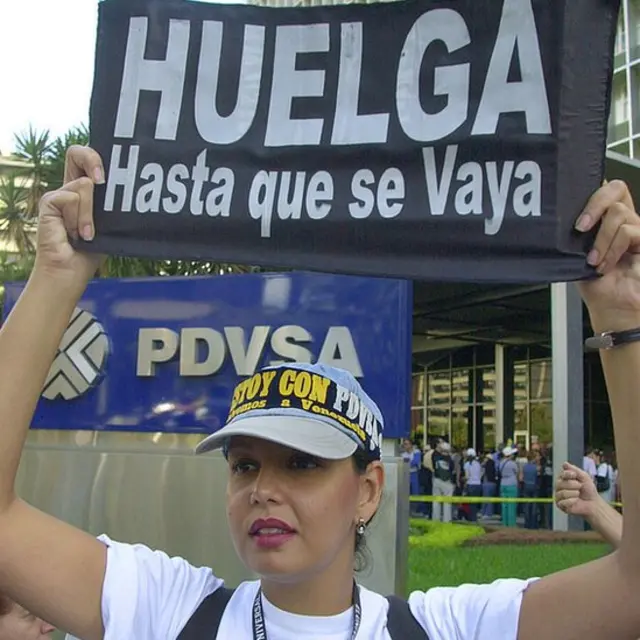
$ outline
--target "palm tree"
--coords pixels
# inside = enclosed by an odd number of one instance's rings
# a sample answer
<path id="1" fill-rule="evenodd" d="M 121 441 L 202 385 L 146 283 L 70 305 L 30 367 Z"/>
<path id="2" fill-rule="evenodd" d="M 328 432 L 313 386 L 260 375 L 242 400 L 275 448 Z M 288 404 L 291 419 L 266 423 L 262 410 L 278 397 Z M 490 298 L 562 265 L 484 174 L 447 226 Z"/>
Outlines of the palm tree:
<path id="1" fill-rule="evenodd" d="M 48 146 L 45 159 L 46 161 L 43 172 L 43 176 L 46 182 L 48 190 L 54 190 L 62 187 L 64 176 L 64 166 L 66 153 L 68 148 L 73 145 L 77 145 L 86 146 L 89 141 L 89 132 L 85 124 L 71 129 L 62 136 L 58 137 Z"/>
<path id="2" fill-rule="evenodd" d="M 29 200 L 30 190 L 24 183 L 24 178 L 17 174 L 10 174 L 0 177 L 0 237 L 6 244 L 12 244 L 21 256 L 27 256 L 34 251 L 33 236 L 35 228 L 34 222 L 28 220 L 26 212 Z"/>
<path id="3" fill-rule="evenodd" d="M 21 134 L 16 134 L 14 155 L 28 164 L 29 168 L 24 176 L 27 180 L 28 193 L 25 212 L 27 216 L 33 218 L 37 217 L 39 202 L 48 187 L 47 182 L 47 167 L 51 145 L 50 134 L 48 130 L 38 132 L 30 126 L 28 132 Z"/>

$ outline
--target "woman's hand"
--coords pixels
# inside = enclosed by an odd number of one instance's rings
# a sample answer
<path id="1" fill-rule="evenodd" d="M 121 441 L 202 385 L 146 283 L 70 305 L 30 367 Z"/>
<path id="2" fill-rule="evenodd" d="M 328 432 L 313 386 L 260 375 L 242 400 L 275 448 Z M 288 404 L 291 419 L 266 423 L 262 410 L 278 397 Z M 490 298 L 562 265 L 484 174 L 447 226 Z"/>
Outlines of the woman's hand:
<path id="1" fill-rule="evenodd" d="M 589 475 L 584 471 L 566 462 L 556 484 L 555 498 L 558 508 L 570 515 L 578 516 L 586 520 L 596 532 L 600 534 L 613 548 L 618 549 L 622 541 L 623 521 L 622 516 L 598 494 L 595 484 Z"/>
<path id="2" fill-rule="evenodd" d="M 581 469 L 566 462 L 556 482 L 555 493 L 555 500 L 559 509 L 568 514 L 578 516 L 588 520 L 595 515 L 600 501 L 602 500 L 597 492 L 596 487 L 590 475 Z"/>
<path id="3" fill-rule="evenodd" d="M 104 182 L 104 173 L 101 159 L 95 151 L 87 147 L 74 146 L 68 150 L 65 165 L 65 185 L 59 189 L 45 194 L 40 203 L 34 275 L 43 274 L 49 280 L 53 279 L 62 281 L 66 285 L 77 285 L 82 289 L 94 275 L 105 257 L 79 251 L 72 246 L 69 238 L 91 241 L 95 233 L 93 218 L 93 193 L 94 185 Z"/>
<path id="4" fill-rule="evenodd" d="M 590 199 L 575 226 L 581 231 L 589 231 L 601 222 L 593 247 L 587 259 L 592 266 L 596 267 L 601 277 L 593 280 L 580 283 L 581 295 L 589 310 L 594 331 L 601 331 L 632 329 L 640 326 L 640 220 L 627 185 L 623 181 L 615 180 L 602 186 Z"/>

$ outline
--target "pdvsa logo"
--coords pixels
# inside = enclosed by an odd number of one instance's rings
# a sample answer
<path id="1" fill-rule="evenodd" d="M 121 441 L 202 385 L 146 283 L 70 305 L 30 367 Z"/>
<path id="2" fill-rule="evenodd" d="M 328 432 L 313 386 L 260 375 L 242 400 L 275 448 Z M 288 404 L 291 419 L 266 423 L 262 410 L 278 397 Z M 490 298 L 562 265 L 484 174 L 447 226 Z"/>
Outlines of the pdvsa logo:
<path id="1" fill-rule="evenodd" d="M 70 400 L 82 395 L 101 381 L 109 351 L 109 342 L 102 326 L 93 315 L 84 310 L 76 308 L 61 342 L 45 383 L 42 396 L 50 401 L 59 398 Z"/>
<path id="2" fill-rule="evenodd" d="M 299 325 L 270 326 L 260 325 L 248 330 L 240 326 L 225 326 L 218 330 L 208 327 L 183 328 L 177 331 L 164 327 L 140 329 L 138 341 L 137 375 L 141 377 L 152 377 L 156 375 L 158 365 L 178 359 L 178 375 L 195 377 L 212 376 L 220 372 L 229 359 L 238 376 L 252 376 L 262 364 L 276 365 L 288 362 L 318 362 L 345 369 L 359 379 L 364 375 L 351 330 L 345 326 L 329 326 L 317 342 L 309 330 Z"/>

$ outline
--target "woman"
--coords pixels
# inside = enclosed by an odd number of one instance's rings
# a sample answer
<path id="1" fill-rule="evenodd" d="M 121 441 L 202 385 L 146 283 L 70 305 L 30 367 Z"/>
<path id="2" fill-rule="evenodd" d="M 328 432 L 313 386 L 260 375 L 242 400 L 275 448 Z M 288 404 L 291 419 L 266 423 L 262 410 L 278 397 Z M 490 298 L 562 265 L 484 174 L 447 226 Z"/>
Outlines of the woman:
<path id="1" fill-rule="evenodd" d="M 610 458 L 609 454 L 605 454 L 604 452 L 600 452 L 598 465 L 595 478 L 596 488 L 603 500 L 609 503 L 614 501 L 615 491 L 615 472 L 613 466 L 609 463 Z"/>
<path id="2" fill-rule="evenodd" d="M 597 491 L 589 472 L 568 463 L 565 463 L 556 483 L 555 500 L 558 508 L 569 515 L 574 515 L 582 518 L 616 550 L 622 542 L 623 526 L 623 516 L 610 505 Z"/>
<path id="3" fill-rule="evenodd" d="M 476 498 L 482 497 L 482 467 L 478 459 L 475 449 L 469 448 L 465 453 L 466 459 L 464 466 L 466 493 L 469 497 Z M 480 503 L 472 501 L 469 506 L 469 520 L 472 522 L 477 522 L 477 516 Z"/>
<path id="4" fill-rule="evenodd" d="M 444 497 L 445 502 L 434 501 L 433 506 L 433 520 L 448 523 L 452 521 L 452 503 L 446 499 L 454 496 L 455 486 L 455 466 L 450 453 L 451 448 L 448 442 L 441 440 L 438 444 L 432 458 L 434 470 L 433 481 L 433 497 Z"/>
<path id="5" fill-rule="evenodd" d="M 514 459 L 518 469 L 518 492 L 516 497 L 520 498 L 524 498 L 524 493 L 523 470 L 528 460 L 528 452 L 522 444 L 515 444 L 516 454 Z M 519 502 L 515 504 L 516 510 L 516 517 L 524 517 L 525 513 L 525 503 Z"/>
<path id="6" fill-rule="evenodd" d="M 434 447 L 437 446 L 437 441 L 431 445 L 427 443 L 424 448 L 422 458 L 422 462 L 419 473 L 419 482 L 422 495 L 429 496 L 433 496 L 433 468 L 432 459 L 434 452 Z M 432 518 L 432 501 L 426 501 L 419 504 L 419 512 L 425 517 Z"/>
<path id="7" fill-rule="evenodd" d="M 497 493 L 496 463 L 492 454 L 490 453 L 486 453 L 483 465 L 483 480 L 482 487 L 483 497 L 491 498 L 495 498 Z M 494 509 L 494 502 L 487 502 L 483 504 L 482 511 L 482 516 L 485 518 L 489 518 L 493 517 Z"/>
<path id="8" fill-rule="evenodd" d="M 0 593 L 0 640 L 51 640 L 53 632 L 55 628 L 29 612 L 22 607 L 5 596 Z"/>
<path id="9" fill-rule="evenodd" d="M 507 499 L 513 499 L 518 497 L 519 475 L 519 470 L 515 458 L 517 451 L 516 449 L 508 446 L 502 450 L 503 457 L 499 464 L 500 486 L 500 496 Z M 502 505 L 502 522 L 505 527 L 516 527 L 516 503 L 512 502 L 504 502 Z"/>
<path id="10" fill-rule="evenodd" d="M 411 439 L 407 438 L 403 440 L 403 449 L 402 458 L 409 467 L 410 475 L 410 496 L 417 496 L 421 495 L 419 479 L 419 472 L 422 462 L 422 455 L 420 449 Z M 419 504 L 411 503 L 411 512 L 415 515 L 420 511 Z"/>
<path id="11" fill-rule="evenodd" d="M 198 446 L 200 451 L 222 447 L 229 461 L 226 516 L 238 554 L 259 579 L 242 583 L 228 601 L 217 632 L 204 628 L 199 637 L 245 640 L 268 638 L 280 640 L 329 639 L 388 640 L 388 600 L 354 583 L 355 549 L 360 546 L 381 499 L 385 471 L 380 460 L 381 416 L 376 406 L 349 373 L 316 365 L 290 365 L 265 371 L 239 384 L 232 399 L 228 425 Z M 208 568 L 198 568 L 149 548 L 96 538 L 25 504 L 14 493 L 15 476 L 32 415 L 48 371 L 73 310 L 100 263 L 100 257 L 75 251 L 67 235 L 93 239 L 92 199 L 94 182 L 103 183 L 102 161 L 91 149 L 73 149 L 68 158 L 65 187 L 46 196 L 41 203 L 35 266 L 22 295 L 0 332 L 0 589 L 32 611 L 82 640 L 175 640 L 183 628 L 199 616 L 211 593 L 221 593 L 222 581 Z M 546 620 L 545 640 L 602 640 L 640 637 L 640 614 L 635 597 L 640 588 L 640 506 L 631 501 L 619 551 L 604 558 L 539 580 L 501 580 L 489 585 L 471 585 L 411 593 L 408 603 L 418 630 L 423 629 L 431 640 L 538 640 L 541 620 Z M 595 193 L 577 224 L 584 231 L 599 226 L 591 261 L 600 267 L 603 277 L 580 285 L 595 331 L 640 328 L 640 276 L 635 252 L 640 246 L 640 222 L 625 184 L 613 181 Z M 635 390 L 640 373 L 640 341 L 602 353 L 627 495 L 640 494 L 640 469 L 634 458 L 640 442 L 640 394 Z"/>
<path id="12" fill-rule="evenodd" d="M 551 446 L 546 446 L 541 450 L 540 470 L 541 468 L 539 498 L 552 498 L 554 489 L 553 451 Z M 553 510 L 551 501 L 543 503 L 539 503 L 539 520 L 541 528 L 553 529 Z"/>
<path id="13" fill-rule="evenodd" d="M 523 465 L 521 473 L 522 477 L 522 494 L 524 499 L 534 499 L 538 498 L 539 479 L 540 474 L 539 461 L 539 453 L 530 450 L 527 454 L 527 462 Z M 537 503 L 533 502 L 527 502 L 524 506 L 525 529 L 538 529 L 538 514 Z"/>

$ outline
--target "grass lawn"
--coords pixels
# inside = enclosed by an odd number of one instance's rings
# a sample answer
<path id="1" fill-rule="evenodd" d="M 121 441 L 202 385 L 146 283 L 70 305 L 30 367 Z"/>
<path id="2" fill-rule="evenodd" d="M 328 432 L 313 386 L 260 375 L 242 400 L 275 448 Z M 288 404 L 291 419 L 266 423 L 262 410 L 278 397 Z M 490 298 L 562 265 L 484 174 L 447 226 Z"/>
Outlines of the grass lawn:
<path id="1" fill-rule="evenodd" d="M 408 591 L 428 589 L 435 586 L 455 586 L 465 583 L 486 583 L 501 578 L 515 577 L 520 578 L 539 577 L 590 561 L 609 553 L 610 549 L 607 545 L 595 543 L 570 543 L 515 545 L 503 544 L 492 546 L 462 547 L 463 541 L 474 535 L 482 535 L 482 530 L 464 525 L 440 525 L 424 522 L 412 522 L 412 534 L 410 538 Z"/>

